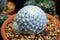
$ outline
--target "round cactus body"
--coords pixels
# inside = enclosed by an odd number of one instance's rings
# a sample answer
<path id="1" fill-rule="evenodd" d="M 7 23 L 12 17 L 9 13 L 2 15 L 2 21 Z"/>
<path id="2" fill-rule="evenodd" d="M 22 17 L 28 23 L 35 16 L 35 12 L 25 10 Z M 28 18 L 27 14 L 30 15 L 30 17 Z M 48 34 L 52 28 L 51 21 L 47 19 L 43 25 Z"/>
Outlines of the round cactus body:
<path id="1" fill-rule="evenodd" d="M 7 0 L 0 0 L 0 13 L 4 8 L 5 6 L 6 8 L 6 4 Z"/>
<path id="2" fill-rule="evenodd" d="M 22 34 L 20 33 L 29 34 L 37 34 L 41 32 L 43 29 L 44 31 L 45 26 L 46 28 L 47 18 L 44 11 L 40 8 L 36 6 L 30 5 L 27 6 L 23 7 L 17 14 L 15 20 L 13 24 L 13 27 L 12 27 L 15 34 Z"/>

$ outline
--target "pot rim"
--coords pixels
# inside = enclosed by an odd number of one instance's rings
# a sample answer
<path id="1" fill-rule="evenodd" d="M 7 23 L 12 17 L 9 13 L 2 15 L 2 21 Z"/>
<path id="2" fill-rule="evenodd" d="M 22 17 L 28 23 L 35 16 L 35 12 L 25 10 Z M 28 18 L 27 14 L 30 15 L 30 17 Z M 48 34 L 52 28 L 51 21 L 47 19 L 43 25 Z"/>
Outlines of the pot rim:
<path id="1" fill-rule="evenodd" d="M 13 18 L 17 15 L 15 14 L 13 15 L 6 20 L 2 25 L 1 30 L 1 34 L 3 38 L 3 40 L 9 40 L 6 35 L 5 30 L 6 25 L 13 20 Z M 60 29 L 60 22 L 54 17 L 49 14 L 46 14 L 47 17 L 50 18 L 54 19 L 57 23 L 58 28 Z M 58 40 L 60 39 L 60 34 L 59 32 L 57 39 Z"/>

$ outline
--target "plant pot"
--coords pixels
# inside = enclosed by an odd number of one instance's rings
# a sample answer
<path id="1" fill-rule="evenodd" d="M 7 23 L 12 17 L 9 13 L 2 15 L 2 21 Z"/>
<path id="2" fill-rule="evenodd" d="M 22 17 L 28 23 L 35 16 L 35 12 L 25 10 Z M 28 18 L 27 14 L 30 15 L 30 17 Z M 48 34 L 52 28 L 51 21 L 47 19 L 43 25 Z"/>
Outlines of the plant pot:
<path id="1" fill-rule="evenodd" d="M 9 40 L 6 35 L 5 29 L 8 23 L 11 22 L 16 15 L 15 13 L 14 15 L 13 15 L 6 20 L 3 24 L 1 28 L 1 34 L 3 38 L 3 40 Z M 60 30 L 60 24 L 58 20 L 54 17 L 48 14 L 45 15 L 49 18 L 51 18 L 56 21 L 58 27 Z M 60 33 L 59 33 L 56 40 L 60 40 Z"/>

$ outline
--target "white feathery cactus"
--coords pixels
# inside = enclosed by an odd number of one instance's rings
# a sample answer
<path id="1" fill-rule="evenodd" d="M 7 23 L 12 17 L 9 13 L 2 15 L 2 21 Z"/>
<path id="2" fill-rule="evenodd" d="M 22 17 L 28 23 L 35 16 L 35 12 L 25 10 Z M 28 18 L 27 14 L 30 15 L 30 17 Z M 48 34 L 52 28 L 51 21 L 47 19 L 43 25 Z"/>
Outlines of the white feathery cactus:
<path id="1" fill-rule="evenodd" d="M 41 32 L 43 29 L 44 31 L 44 29 L 46 26 L 47 22 L 47 18 L 44 11 L 40 8 L 36 6 L 30 5 L 23 7 L 16 15 L 15 19 L 13 23 L 13 27 L 12 27 L 15 34 L 23 34 L 21 33 L 26 34 L 37 34 Z"/>

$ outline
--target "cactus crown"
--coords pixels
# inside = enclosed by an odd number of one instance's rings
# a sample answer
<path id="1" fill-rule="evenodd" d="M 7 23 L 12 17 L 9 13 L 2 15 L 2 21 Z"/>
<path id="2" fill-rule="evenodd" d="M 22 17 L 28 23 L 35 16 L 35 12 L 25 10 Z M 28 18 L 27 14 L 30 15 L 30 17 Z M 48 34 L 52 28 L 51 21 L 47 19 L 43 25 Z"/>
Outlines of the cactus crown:
<path id="1" fill-rule="evenodd" d="M 16 33 L 14 34 L 22 34 L 20 33 L 28 34 L 32 34 L 30 33 L 34 34 L 37 34 L 41 32 L 43 30 L 44 30 L 45 27 L 47 22 L 47 18 L 44 11 L 40 8 L 36 6 L 30 5 L 23 7 L 16 15 L 13 25 L 13 27 L 12 27 L 14 32 Z"/>

